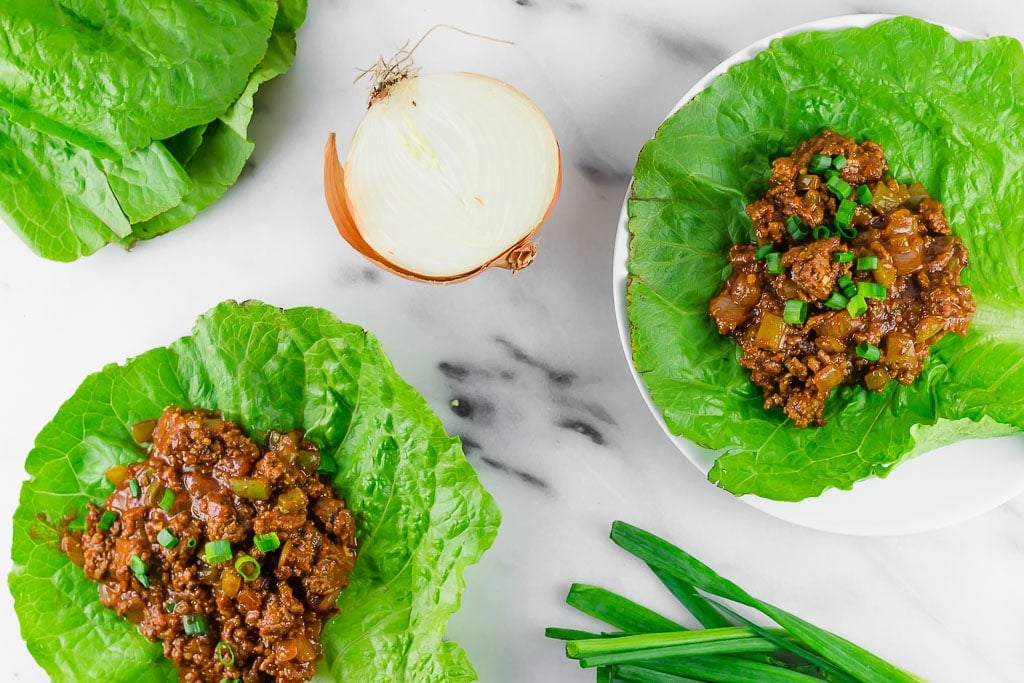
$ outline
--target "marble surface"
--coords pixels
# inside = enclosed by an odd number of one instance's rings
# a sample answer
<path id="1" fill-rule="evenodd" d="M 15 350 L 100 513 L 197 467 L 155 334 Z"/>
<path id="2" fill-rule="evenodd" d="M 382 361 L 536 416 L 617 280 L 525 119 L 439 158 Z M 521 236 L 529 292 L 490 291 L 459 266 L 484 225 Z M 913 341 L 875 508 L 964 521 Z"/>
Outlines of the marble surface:
<path id="1" fill-rule="evenodd" d="M 572 580 L 605 585 L 653 605 L 671 605 L 646 570 L 606 540 L 611 521 L 624 519 L 668 537 L 763 598 L 852 639 L 935 683 L 1011 683 L 1024 678 L 1024 499 L 1019 498 L 973 520 L 915 536 L 864 538 L 816 532 L 769 517 L 711 486 L 666 440 L 639 396 L 619 346 L 612 304 L 610 262 L 620 203 L 637 151 L 681 94 L 720 60 L 766 34 L 821 17 L 856 12 L 909 13 L 983 34 L 1024 35 L 1024 8 L 1008 0 L 883 2 L 685 3 L 668 0 L 577 2 L 570 0 L 437 0 L 427 2 L 313 0 L 293 71 L 262 91 L 252 133 L 256 154 L 237 186 L 191 225 L 126 253 L 114 247 L 73 264 L 54 264 L 35 257 L 8 231 L 0 230 L 0 426 L 6 441 L 0 465 L 0 517 L 11 519 L 32 438 L 87 373 L 185 334 L 197 315 L 224 298 L 257 298 L 280 306 L 317 305 L 375 331 L 404 377 L 421 390 L 453 433 L 463 436 L 469 458 L 503 509 L 504 523 L 493 549 L 467 573 L 462 611 L 452 620 L 448 636 L 464 645 L 483 681 L 592 681 L 592 676 L 564 658 L 560 644 L 543 638 L 545 625 L 593 626 L 561 602 Z M 499 77 L 524 90 L 549 116 L 561 143 L 564 165 L 563 195 L 542 235 L 537 263 L 515 276 L 497 271 L 449 288 L 408 283 L 373 268 L 338 239 L 321 196 L 322 143 L 331 129 L 344 141 L 364 111 L 365 89 L 351 83 L 356 70 L 440 22 L 515 41 L 514 48 L 438 31 L 416 54 L 425 71 L 473 70 Z M 6 657 L 4 680 L 45 681 L 20 640 L 8 592 L 1 591 L 0 624 Z M 0 554 L 9 570 L 10 523 L 0 525 Z"/>

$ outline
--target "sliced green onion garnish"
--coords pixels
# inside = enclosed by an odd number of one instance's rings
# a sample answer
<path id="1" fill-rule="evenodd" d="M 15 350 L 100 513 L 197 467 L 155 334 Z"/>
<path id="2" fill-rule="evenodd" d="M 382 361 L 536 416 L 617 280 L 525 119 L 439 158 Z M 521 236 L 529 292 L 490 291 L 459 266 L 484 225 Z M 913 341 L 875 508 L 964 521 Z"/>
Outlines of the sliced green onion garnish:
<path id="1" fill-rule="evenodd" d="M 801 240 L 808 234 L 805 226 L 799 217 L 792 215 L 787 219 L 786 224 L 787 230 L 795 242 Z"/>
<path id="2" fill-rule="evenodd" d="M 157 541 L 165 548 L 169 550 L 173 549 L 179 542 L 178 537 L 168 529 L 164 528 L 157 534 Z"/>
<path id="3" fill-rule="evenodd" d="M 214 565 L 230 560 L 232 555 L 230 541 L 226 539 L 221 539 L 205 543 L 204 550 L 207 564 Z"/>
<path id="4" fill-rule="evenodd" d="M 810 173 L 819 174 L 828 170 L 832 164 L 832 158 L 823 154 L 814 154 L 811 159 L 808 165 L 808 172 Z"/>
<path id="5" fill-rule="evenodd" d="M 208 633 L 208 625 L 206 617 L 200 614 L 188 614 L 182 616 L 182 623 L 183 629 L 186 635 L 204 635 Z"/>
<path id="6" fill-rule="evenodd" d="M 853 282 L 849 274 L 839 277 L 836 282 L 838 286 L 847 297 L 852 297 L 857 294 L 857 289 Z"/>
<path id="7" fill-rule="evenodd" d="M 858 202 L 864 205 L 869 205 L 873 199 L 873 195 L 868 185 L 866 184 L 861 184 L 856 191 L 856 198 Z"/>
<path id="8" fill-rule="evenodd" d="M 856 203 L 847 199 L 843 199 L 836 211 L 835 222 L 837 228 L 842 229 L 848 227 L 853 217 L 856 207 Z"/>
<path id="9" fill-rule="evenodd" d="M 133 554 L 130 559 L 130 568 L 133 574 L 136 578 L 144 587 L 148 588 L 150 584 L 147 573 L 147 568 L 145 563 L 138 554 Z"/>
<path id="10" fill-rule="evenodd" d="M 254 537 L 254 544 L 256 548 L 262 552 L 269 552 L 275 550 L 280 547 L 281 544 L 278 535 L 274 532 L 267 532 L 269 533 L 259 534 Z"/>
<path id="11" fill-rule="evenodd" d="M 857 237 L 857 230 L 853 225 L 839 226 L 837 223 L 837 231 L 839 236 L 847 240 L 851 240 Z"/>
<path id="12" fill-rule="evenodd" d="M 165 602 L 164 608 L 167 613 L 173 613 L 176 606 L 176 604 L 173 600 L 169 600 Z"/>
<path id="13" fill-rule="evenodd" d="M 851 317 L 857 317 L 868 311 L 868 306 L 863 296 L 859 294 L 851 297 L 846 307 L 847 311 Z"/>
<path id="14" fill-rule="evenodd" d="M 97 528 L 102 531 L 109 531 L 113 524 L 118 518 L 117 512 L 109 511 L 104 511 L 100 519 L 97 524 Z"/>
<path id="15" fill-rule="evenodd" d="M 139 483 L 137 479 L 133 478 L 129 480 L 128 484 L 132 497 L 138 497 L 141 492 L 141 488 Z"/>
<path id="16" fill-rule="evenodd" d="M 853 190 L 851 186 L 840 178 L 837 173 L 837 175 L 830 177 L 825 186 L 834 193 L 838 197 L 845 200 L 852 194 Z"/>
<path id="17" fill-rule="evenodd" d="M 843 263 L 852 262 L 856 256 L 851 252 L 835 252 L 833 256 L 834 261 L 838 263 Z"/>
<path id="18" fill-rule="evenodd" d="M 857 285 L 857 290 L 859 295 L 865 298 L 885 299 L 887 294 L 885 286 L 872 282 L 859 282 Z"/>
<path id="19" fill-rule="evenodd" d="M 159 507 L 168 512 L 170 511 L 175 499 L 175 493 L 169 488 L 165 488 L 163 493 L 159 502 Z"/>
<path id="20" fill-rule="evenodd" d="M 823 225 L 815 226 L 812 230 L 812 235 L 813 239 L 818 240 L 824 239 L 829 237 L 831 233 L 829 226 L 822 224 Z"/>
<path id="21" fill-rule="evenodd" d="M 258 561 L 250 555 L 241 555 L 235 562 L 235 571 L 247 582 L 253 581 L 259 577 L 261 572 L 261 567 Z"/>
<path id="22" fill-rule="evenodd" d="M 845 167 L 848 163 L 847 158 L 841 154 L 833 158 L 832 165 L 836 170 L 840 170 Z"/>
<path id="23" fill-rule="evenodd" d="M 865 256 L 857 259 L 856 268 L 858 270 L 875 270 L 878 266 L 878 258 L 875 256 Z"/>
<path id="24" fill-rule="evenodd" d="M 774 245 L 770 243 L 760 246 L 756 251 L 754 256 L 758 259 L 762 259 L 774 250 Z"/>
<path id="25" fill-rule="evenodd" d="M 833 292 L 824 302 L 824 305 L 829 308 L 835 310 L 841 310 L 846 307 L 849 300 L 846 296 L 837 292 Z"/>
<path id="26" fill-rule="evenodd" d="M 198 544 L 198 540 L 194 537 L 190 537 L 186 542 L 186 546 L 189 548 L 195 548 Z"/>
<path id="27" fill-rule="evenodd" d="M 789 324 L 803 324 L 807 318 L 807 302 L 799 299 L 791 299 L 786 302 L 783 314 L 783 321 Z"/>
<path id="28" fill-rule="evenodd" d="M 219 641 L 215 648 L 215 655 L 220 662 L 222 664 L 226 667 L 232 666 L 235 661 L 235 654 L 231 645 L 224 641 Z"/>
<path id="29" fill-rule="evenodd" d="M 878 347 L 867 342 L 863 342 L 858 344 L 855 350 L 858 356 L 871 362 L 878 361 L 880 357 L 880 351 Z"/>
<path id="30" fill-rule="evenodd" d="M 826 181 L 831 180 L 839 177 L 839 173 L 831 168 L 824 171 L 823 175 L 826 179 Z"/>
<path id="31" fill-rule="evenodd" d="M 781 255 L 777 252 L 772 252 L 766 256 L 766 269 L 769 274 L 781 274 L 785 272 L 785 268 L 781 263 Z"/>

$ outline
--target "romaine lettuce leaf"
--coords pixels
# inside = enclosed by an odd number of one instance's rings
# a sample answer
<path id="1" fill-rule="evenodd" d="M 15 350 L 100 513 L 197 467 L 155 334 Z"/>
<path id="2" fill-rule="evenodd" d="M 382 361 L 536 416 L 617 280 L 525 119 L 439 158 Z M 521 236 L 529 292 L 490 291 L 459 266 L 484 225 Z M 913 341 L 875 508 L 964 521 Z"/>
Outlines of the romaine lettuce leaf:
<path id="1" fill-rule="evenodd" d="M 934 448 L 962 438 L 999 435 L 1024 429 L 1024 207 L 1024 55 L 1019 42 L 1005 37 L 959 42 L 941 28 L 916 19 L 898 17 L 861 29 L 805 33 L 776 40 L 768 50 L 728 71 L 666 121 L 640 154 L 628 209 L 631 234 L 628 297 L 634 361 L 671 431 L 705 447 L 723 450 L 708 477 L 736 495 L 751 493 L 778 500 L 801 500 L 831 487 L 846 489 L 867 476 L 885 476 L 897 462 L 919 451 L 918 443 Z M 826 408 L 827 427 L 796 430 L 779 411 L 764 411 L 762 394 L 737 364 L 738 349 L 731 339 L 718 335 L 706 307 L 728 272 L 727 251 L 732 244 L 753 239 L 743 206 L 763 191 L 769 161 L 826 127 L 853 137 L 878 141 L 885 149 L 894 178 L 919 181 L 944 203 L 953 229 L 969 247 L 971 264 L 962 276 L 979 306 L 967 338 L 949 335 L 936 345 L 921 377 L 909 388 L 892 383 L 882 395 L 847 386 L 834 393 Z"/>
<path id="2" fill-rule="evenodd" d="M 113 489 L 102 475 L 112 465 L 142 458 L 129 430 L 135 422 L 156 417 L 168 405 L 217 408 L 259 437 L 265 430 L 305 426 L 309 437 L 340 465 L 333 483 L 358 518 L 360 552 L 350 585 L 339 600 L 341 611 L 324 628 L 325 657 L 318 665 L 318 680 L 363 682 L 375 680 L 468 681 L 475 677 L 462 649 L 442 640 L 449 617 L 458 609 L 464 567 L 476 562 L 496 536 L 500 516 L 491 496 L 482 488 L 457 439 L 450 437 L 422 397 L 397 375 L 374 337 L 359 327 L 340 322 L 327 311 L 310 308 L 281 310 L 263 304 L 226 302 L 199 318 L 192 335 L 89 376 L 40 434 L 25 464 L 30 477 L 24 484 L 14 522 L 10 584 L 23 635 L 34 657 L 56 682 L 170 683 L 178 678 L 157 644 L 147 642 L 134 627 L 100 604 L 96 586 L 57 549 L 58 523 L 69 513 L 81 514 L 87 501 L 99 502 Z"/>
<path id="3" fill-rule="evenodd" d="M 0 175 L 11 181 L 0 185 L 0 215 L 36 253 L 53 260 L 69 261 L 92 253 L 113 240 L 126 246 L 170 231 L 192 220 L 197 213 L 217 200 L 237 180 L 254 148 L 246 133 L 253 111 L 253 98 L 262 84 L 288 70 L 295 56 L 295 33 L 305 18 L 306 0 L 282 0 L 275 16 L 272 34 L 264 43 L 262 60 L 249 75 L 243 92 L 211 120 L 179 132 L 163 141 L 155 141 L 122 157 L 103 158 L 56 135 L 49 135 L 17 124 L 6 117 L 0 100 Z M 86 196 L 78 196 L 68 187 L 88 186 Z"/>
<path id="4" fill-rule="evenodd" d="M 262 60 L 279 5 L 275 0 L 203 0 L 199 2 L 157 2 L 147 0 L 18 0 L 2 4 L 0 17 L 0 102 L 15 122 L 64 139 L 98 156 L 115 158 L 218 117 L 242 92 L 254 67 Z"/>

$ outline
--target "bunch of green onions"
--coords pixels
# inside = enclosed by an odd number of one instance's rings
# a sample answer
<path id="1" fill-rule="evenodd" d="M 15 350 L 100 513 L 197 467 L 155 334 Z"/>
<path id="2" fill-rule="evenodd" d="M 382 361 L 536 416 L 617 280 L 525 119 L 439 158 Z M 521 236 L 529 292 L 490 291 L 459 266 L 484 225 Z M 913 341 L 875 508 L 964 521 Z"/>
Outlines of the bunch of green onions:
<path id="1" fill-rule="evenodd" d="M 855 644 L 754 597 L 680 549 L 658 537 L 618 520 L 612 525 L 611 540 L 646 563 L 664 585 L 704 628 L 691 630 L 631 600 L 596 586 L 573 584 L 566 601 L 571 606 L 610 625 L 615 631 L 600 633 L 549 627 L 547 637 L 566 641 L 566 656 L 578 661 L 583 668 L 596 668 L 598 683 L 810 683 L 823 680 L 841 683 L 920 683 L 924 680 L 901 670 Z M 725 599 L 755 609 L 776 623 L 778 628 L 763 628 L 713 598 Z"/>

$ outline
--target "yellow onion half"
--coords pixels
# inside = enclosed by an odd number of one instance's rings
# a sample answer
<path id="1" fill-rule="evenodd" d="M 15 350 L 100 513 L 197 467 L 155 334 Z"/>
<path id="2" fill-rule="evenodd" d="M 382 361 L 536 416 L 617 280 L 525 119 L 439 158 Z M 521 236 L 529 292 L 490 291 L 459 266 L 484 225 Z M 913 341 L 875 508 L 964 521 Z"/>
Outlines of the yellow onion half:
<path id="1" fill-rule="evenodd" d="M 324 182 L 327 203 L 341 236 L 360 253 L 387 271 L 418 281 L 447 283 L 465 280 L 494 265 L 516 271 L 531 264 L 537 250 L 533 239 L 555 205 L 561 187 L 561 164 L 558 143 L 545 115 L 522 93 L 501 81 L 478 74 L 460 72 L 404 77 L 376 93 L 354 135 L 343 168 L 339 161 L 333 132 L 329 136 L 325 150 Z"/>

